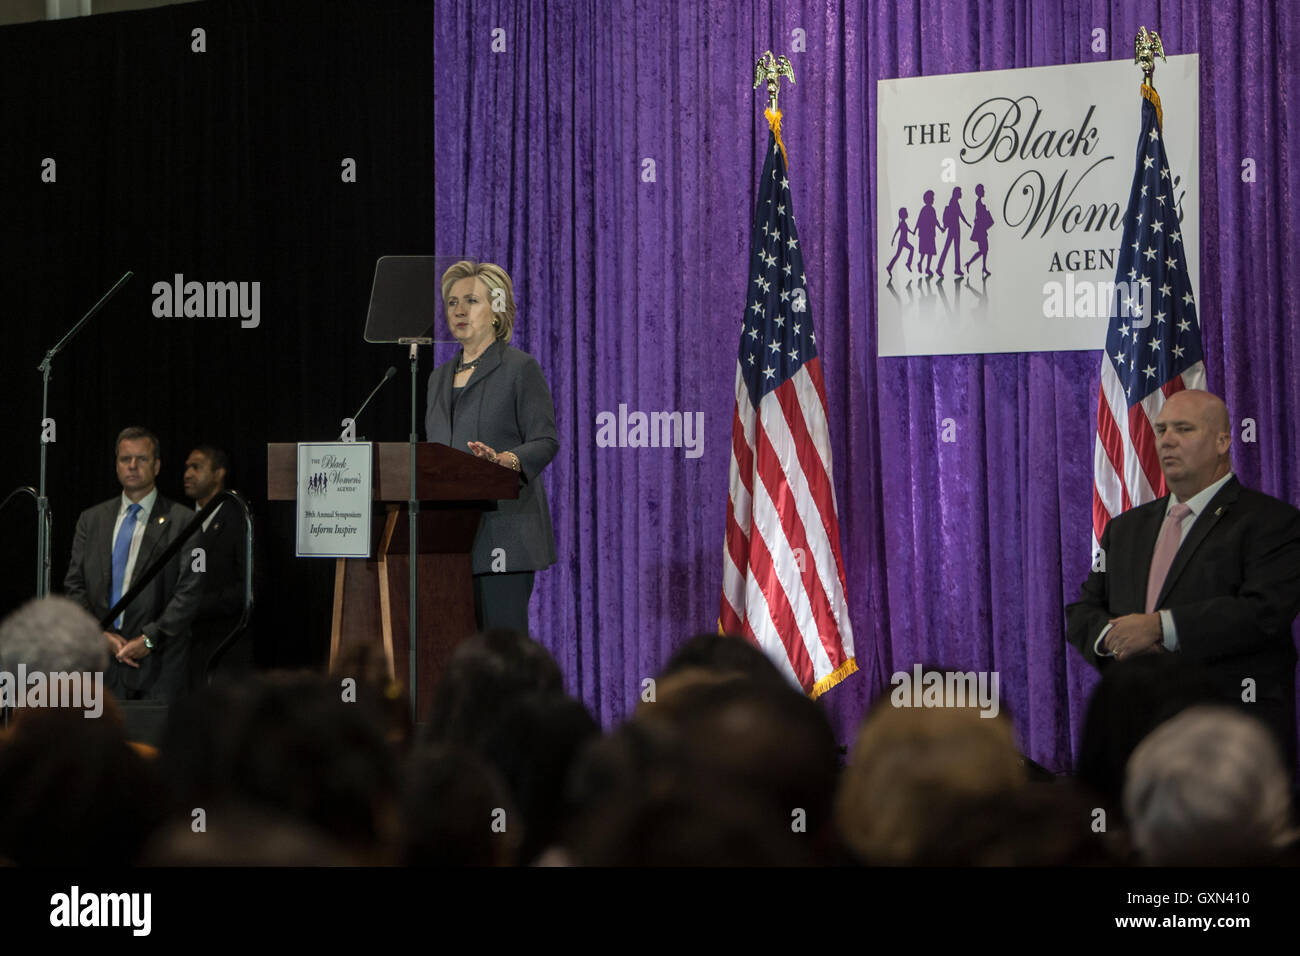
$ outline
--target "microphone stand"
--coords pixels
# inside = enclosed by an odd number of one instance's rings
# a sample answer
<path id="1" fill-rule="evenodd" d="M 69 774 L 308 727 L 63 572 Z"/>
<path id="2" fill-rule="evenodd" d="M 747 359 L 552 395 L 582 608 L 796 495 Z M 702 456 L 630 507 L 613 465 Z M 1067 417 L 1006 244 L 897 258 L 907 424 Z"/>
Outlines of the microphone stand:
<path id="1" fill-rule="evenodd" d="M 74 326 L 46 354 L 38 368 L 43 374 L 42 413 L 42 434 L 41 438 L 39 483 L 37 495 L 38 526 L 37 561 L 37 597 L 43 597 L 50 592 L 50 579 L 52 555 L 52 518 L 46 494 L 47 452 L 43 431 L 48 420 L 48 392 L 53 359 L 94 315 L 103 307 L 135 273 L 128 270 Z"/>
<path id="2" fill-rule="evenodd" d="M 354 427 L 361 414 L 378 391 L 392 378 L 396 375 L 396 367 L 390 366 L 387 370 L 383 379 L 371 391 L 355 414 L 351 418 Z"/>
<path id="3" fill-rule="evenodd" d="M 418 713 L 417 624 L 418 620 L 417 601 L 417 519 L 419 508 L 416 485 L 417 470 L 416 457 L 418 438 L 417 429 L 418 351 L 419 345 L 432 345 L 433 339 L 426 337 L 399 338 L 398 344 L 408 345 L 411 377 L 410 400 L 411 429 L 409 436 L 408 464 L 409 470 L 408 528 L 409 542 L 409 575 L 408 588 L 409 620 L 409 679 L 410 711 L 413 726 L 417 721 Z"/>

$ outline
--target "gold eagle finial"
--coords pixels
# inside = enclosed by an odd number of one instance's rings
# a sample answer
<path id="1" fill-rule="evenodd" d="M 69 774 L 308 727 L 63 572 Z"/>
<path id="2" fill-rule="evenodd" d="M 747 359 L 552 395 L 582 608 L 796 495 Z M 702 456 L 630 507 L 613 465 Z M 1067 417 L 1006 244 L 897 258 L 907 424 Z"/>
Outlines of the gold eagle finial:
<path id="1" fill-rule="evenodd" d="M 1151 86 L 1156 56 L 1167 62 L 1159 34 L 1154 31 L 1149 31 L 1143 26 L 1140 27 L 1135 40 L 1135 63 L 1143 68 L 1144 84 Z"/>
<path id="2" fill-rule="evenodd" d="M 776 113 L 780 78 L 785 76 L 793 86 L 795 82 L 793 69 L 785 54 L 775 58 L 769 49 L 756 62 L 755 68 L 754 89 L 758 88 L 760 84 L 766 82 L 768 97 L 768 109 Z"/>

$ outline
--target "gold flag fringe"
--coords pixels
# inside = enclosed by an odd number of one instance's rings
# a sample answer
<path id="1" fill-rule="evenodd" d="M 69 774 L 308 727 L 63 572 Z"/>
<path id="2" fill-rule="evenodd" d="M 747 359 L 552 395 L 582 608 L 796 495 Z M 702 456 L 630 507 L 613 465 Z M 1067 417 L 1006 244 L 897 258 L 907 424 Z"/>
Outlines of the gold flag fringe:
<path id="1" fill-rule="evenodd" d="M 1163 130 L 1163 116 L 1160 98 L 1155 89 L 1147 84 L 1143 83 L 1140 88 L 1142 97 L 1146 99 L 1152 103 L 1156 111 L 1158 124 Z"/>
<path id="2" fill-rule="evenodd" d="M 858 670 L 855 658 L 849 658 L 830 674 L 816 682 L 809 696 L 814 700 L 847 678 Z"/>
<path id="3" fill-rule="evenodd" d="M 765 109 L 764 114 L 774 135 L 783 156 L 787 169 L 789 168 L 788 155 L 781 134 L 781 119 L 782 115 L 779 110 L 774 110 L 770 109 Z"/>
<path id="4" fill-rule="evenodd" d="M 809 695 L 811 699 L 816 699 L 854 673 L 858 671 L 855 658 L 850 657 L 833 672 L 815 683 Z M 727 636 L 724 631 L 720 618 L 718 618 L 718 636 Z"/>

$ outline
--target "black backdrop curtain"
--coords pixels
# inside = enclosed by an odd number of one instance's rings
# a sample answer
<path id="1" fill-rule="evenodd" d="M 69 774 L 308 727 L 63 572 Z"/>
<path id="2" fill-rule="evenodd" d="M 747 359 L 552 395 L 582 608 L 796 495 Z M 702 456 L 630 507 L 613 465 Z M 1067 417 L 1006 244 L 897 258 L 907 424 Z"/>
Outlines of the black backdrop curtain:
<path id="1" fill-rule="evenodd" d="M 266 440 L 330 440 L 391 363 L 405 373 L 404 350 L 361 342 L 374 260 L 382 255 L 433 251 L 433 4 L 392 0 L 358 3 L 241 0 L 18 26 L 0 31 L 0 217 L 0 363 L 7 454 L 0 463 L 0 493 L 38 479 L 41 357 L 127 268 L 137 275 L 56 361 L 49 398 L 58 438 L 49 448 L 48 491 L 55 513 L 53 582 L 60 591 L 78 512 L 119 492 L 112 461 L 115 434 L 136 423 L 155 430 L 162 441 L 161 493 L 183 502 L 183 461 L 193 446 L 208 441 L 233 456 L 232 485 L 253 499 L 267 575 L 276 587 L 260 595 L 258 659 L 264 664 L 291 665 L 321 661 L 327 648 L 333 561 L 295 561 L 292 506 L 265 503 Z M 179 273 L 188 280 L 261 282 L 260 326 L 243 329 L 238 318 L 154 318 L 152 286 Z M 29 498 L 0 512 L 0 614 L 35 592 L 35 517 Z M 359 422 L 358 433 L 372 440 L 406 440 L 409 384 L 405 374 L 386 385 Z M 356 183 L 341 180 L 346 158 L 356 160 Z M 45 158 L 55 160 L 55 183 L 40 179 Z M 194 29 L 205 30 L 206 52 L 192 52 Z"/>

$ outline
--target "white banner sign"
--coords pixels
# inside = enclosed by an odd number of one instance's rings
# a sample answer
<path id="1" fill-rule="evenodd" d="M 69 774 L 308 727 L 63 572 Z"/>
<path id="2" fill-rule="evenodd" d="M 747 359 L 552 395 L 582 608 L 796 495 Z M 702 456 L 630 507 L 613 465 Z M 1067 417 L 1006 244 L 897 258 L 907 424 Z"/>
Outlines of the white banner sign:
<path id="1" fill-rule="evenodd" d="M 297 557 L 370 557 L 372 498 L 372 443 L 298 443 L 297 540 Z"/>
<path id="2" fill-rule="evenodd" d="M 1085 64 L 879 81 L 878 89 L 877 164 L 877 267 L 879 356 L 1102 349 L 1105 345 L 1123 225 L 1134 174 L 1141 120 L 1141 71 L 1128 60 Z M 1163 137 L 1194 295 L 1199 292 L 1199 129 L 1198 56 L 1192 53 L 1157 62 L 1155 79 L 1163 107 Z"/>

